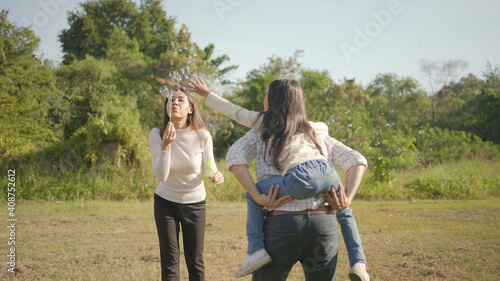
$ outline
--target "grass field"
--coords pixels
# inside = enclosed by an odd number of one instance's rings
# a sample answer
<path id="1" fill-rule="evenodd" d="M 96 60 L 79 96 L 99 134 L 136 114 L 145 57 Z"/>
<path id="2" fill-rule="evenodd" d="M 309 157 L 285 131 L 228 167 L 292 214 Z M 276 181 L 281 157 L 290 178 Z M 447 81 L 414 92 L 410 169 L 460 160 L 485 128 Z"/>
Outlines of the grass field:
<path id="1" fill-rule="evenodd" d="M 149 201 L 79 201 L 35 203 L 30 201 L 18 203 L 16 211 L 16 263 L 18 274 L 8 273 L 7 256 L 9 249 L 7 242 L 9 234 L 5 226 L 0 233 L 1 249 L 0 279 L 7 280 L 160 280 L 159 250 L 153 216 L 153 202 Z M 439 201 L 423 200 L 401 201 L 371 201 L 355 200 L 352 205 L 362 237 L 368 262 L 368 270 L 373 280 L 500 280 L 500 199 L 466 201 Z M 245 226 L 246 210 L 244 202 L 219 202 L 208 199 L 205 251 L 206 280 L 236 280 L 234 274 L 244 259 L 246 248 Z M 338 267 L 338 280 L 347 280 L 348 262 L 345 246 L 341 243 Z M 303 280 L 302 269 L 296 264 L 287 280 Z M 181 263 L 182 280 L 187 280 L 185 264 Z M 7 206 L 0 213 L 3 218 L 7 218 Z M 251 280 L 248 276 L 239 280 Z"/>

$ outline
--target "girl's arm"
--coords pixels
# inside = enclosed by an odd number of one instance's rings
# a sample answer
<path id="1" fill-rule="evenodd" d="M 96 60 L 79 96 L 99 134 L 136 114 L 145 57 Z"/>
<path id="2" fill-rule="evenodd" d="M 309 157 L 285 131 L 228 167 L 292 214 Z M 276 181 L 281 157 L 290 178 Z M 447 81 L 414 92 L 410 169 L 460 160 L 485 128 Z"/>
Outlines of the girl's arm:
<path id="1" fill-rule="evenodd" d="M 210 178 L 213 183 L 218 184 L 224 182 L 224 178 L 223 174 L 219 172 L 217 166 L 215 165 L 215 161 L 213 153 L 213 142 L 210 134 L 208 132 L 206 136 L 205 135 L 205 139 L 204 150 L 202 156 L 202 162 L 205 175 L 209 178 Z M 209 166 L 211 163 L 214 174 L 213 179 L 210 175 L 210 170 L 211 168 Z M 210 159 L 210 164 L 209 162 Z"/>
<path id="2" fill-rule="evenodd" d="M 246 109 L 234 104 L 229 101 L 210 92 L 208 88 L 202 78 L 199 78 L 193 75 L 193 79 L 189 79 L 189 86 L 186 88 L 191 92 L 196 93 L 206 98 L 205 104 L 214 110 L 219 112 L 236 121 L 242 125 L 259 131 L 262 121 L 262 117 L 260 112 L 253 111 Z"/>
<path id="3" fill-rule="evenodd" d="M 153 172 L 155 176 L 159 181 L 164 182 L 167 178 L 169 174 L 170 168 L 170 159 L 171 155 L 170 148 L 169 144 L 167 149 L 165 146 L 165 151 L 161 148 L 164 148 L 163 142 L 159 134 L 159 129 L 153 129 L 149 135 L 149 141 L 151 157 Z"/>

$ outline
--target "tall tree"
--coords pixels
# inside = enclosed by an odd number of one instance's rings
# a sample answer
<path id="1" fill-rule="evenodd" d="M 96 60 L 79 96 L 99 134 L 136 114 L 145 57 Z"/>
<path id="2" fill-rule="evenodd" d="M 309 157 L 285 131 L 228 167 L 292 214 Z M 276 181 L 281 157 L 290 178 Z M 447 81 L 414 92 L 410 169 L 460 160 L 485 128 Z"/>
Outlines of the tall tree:
<path id="1" fill-rule="evenodd" d="M 162 7 L 162 0 L 143 0 L 141 3 L 139 15 L 139 19 L 136 23 L 137 27 L 136 28 L 137 32 L 135 36 L 138 40 L 140 44 L 140 49 L 146 56 L 154 58 L 159 58 L 162 53 L 166 50 L 171 41 L 174 36 L 174 26 L 175 22 L 173 18 L 169 18 Z"/>
<path id="2" fill-rule="evenodd" d="M 463 60 L 434 61 L 421 60 L 420 67 L 426 78 L 429 86 L 431 99 L 432 125 L 436 124 L 435 123 L 435 100 L 437 93 L 443 86 L 447 85 L 456 80 L 459 76 L 469 65 L 469 63 Z"/>
<path id="3" fill-rule="evenodd" d="M 390 98 L 400 96 L 407 96 L 409 95 L 420 94 L 422 91 L 418 81 L 412 77 L 400 77 L 396 74 L 392 73 L 388 73 L 384 74 L 377 74 L 376 78 L 367 86 L 373 89 L 375 94 L 381 95 L 390 99 Z"/>
<path id="4" fill-rule="evenodd" d="M 500 123 L 500 117 L 498 109 L 500 106 L 500 71 L 498 66 L 495 67 L 488 63 L 487 69 L 484 73 L 484 79 L 480 79 L 470 73 L 467 77 L 462 77 L 458 83 L 443 88 L 438 95 L 438 111 L 442 112 L 439 120 L 437 120 L 440 127 L 447 128 L 454 130 L 464 130 L 475 134 L 486 140 L 496 143 L 500 143 L 500 132 L 498 124 Z"/>
<path id="5" fill-rule="evenodd" d="M 135 3 L 130 0 L 100 0 L 81 3 L 78 10 L 70 12 L 67 18 L 69 24 L 69 28 L 62 31 L 59 36 L 64 54 L 64 63 L 67 64 L 75 60 L 83 60 L 87 54 L 99 59 L 105 58 L 110 42 L 111 35 L 116 33 L 115 27 L 122 31 L 130 38 L 134 38 L 138 41 L 141 51 L 147 56 L 154 58 L 158 58 L 162 52 L 166 50 L 170 41 L 175 38 L 174 29 L 175 20 L 167 17 L 165 11 L 162 9 L 160 0 L 146 0 L 142 2 L 138 10 Z"/>
<path id="6" fill-rule="evenodd" d="M 48 117 L 51 107 L 49 103 L 54 99 L 57 94 L 53 72 L 48 63 L 44 63 L 34 55 L 40 41 L 30 29 L 16 26 L 7 20 L 8 11 L 3 10 L 0 14 L 0 127 L 1 134 L 0 141 L 0 159 L 37 149 L 44 144 L 54 141 L 57 135 L 54 125 Z"/>

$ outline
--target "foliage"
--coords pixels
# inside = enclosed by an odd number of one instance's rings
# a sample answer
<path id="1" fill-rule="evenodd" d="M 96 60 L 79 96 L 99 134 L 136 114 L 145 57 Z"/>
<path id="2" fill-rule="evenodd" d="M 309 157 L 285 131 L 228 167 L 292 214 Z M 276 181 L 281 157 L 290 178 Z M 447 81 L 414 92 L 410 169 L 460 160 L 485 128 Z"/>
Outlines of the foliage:
<path id="1" fill-rule="evenodd" d="M 500 144 L 500 133 L 498 125 L 500 121 L 500 114 L 497 109 L 500 105 L 500 70 L 488 63 L 486 71 L 482 80 L 471 74 L 462 78 L 456 83 L 451 83 L 442 88 L 438 93 L 436 99 L 436 125 L 442 128 L 449 128 L 453 130 L 458 130 L 470 132 L 480 137 L 485 141 L 490 141 L 497 144 Z"/>
<path id="2" fill-rule="evenodd" d="M 138 9 L 133 1 L 127 0 L 117 0 L 115 1 L 88 1 L 80 4 L 80 8 L 75 11 L 69 12 L 67 19 L 70 27 L 62 31 L 59 37 L 62 44 L 64 55 L 64 63 L 68 64 L 75 60 L 83 60 L 88 54 L 98 59 L 105 58 L 110 45 L 112 34 L 116 33 L 116 29 L 123 31 L 128 37 L 137 39 L 141 52 L 150 57 L 157 59 L 174 37 L 174 19 L 166 17 L 166 13 L 161 6 L 161 1 L 157 0 L 150 0 L 142 1 L 140 8 Z"/>
<path id="3" fill-rule="evenodd" d="M 7 19 L 8 12 L 2 11 L 0 15 L 0 107 L 0 129 L 1 133 L 0 142 L 0 158 L 3 162 L 8 158 L 17 156 L 21 154 L 36 150 L 55 140 L 59 134 L 57 128 L 48 116 L 51 109 L 51 104 L 58 91 L 55 86 L 55 78 L 50 66 L 34 56 L 39 44 L 39 40 L 29 28 L 18 27 L 11 23 Z"/>
<path id="4" fill-rule="evenodd" d="M 386 199 L 409 200 L 429 198 L 436 199 L 481 199 L 500 196 L 500 179 L 496 172 L 500 167 L 500 162 L 477 158 L 472 160 L 459 160 L 435 165 L 431 167 L 408 170 L 391 170 L 391 180 L 387 182 L 377 181 L 376 177 L 372 175 L 376 173 L 375 169 L 369 169 L 365 178 L 356 195 L 356 199 L 366 199 L 371 200 Z"/>
<path id="5" fill-rule="evenodd" d="M 191 41 L 191 35 L 186 24 L 174 31 L 175 21 L 167 16 L 159 0 L 144 0 L 138 8 L 131 0 L 108 1 L 101 0 L 82 3 L 79 9 L 68 15 L 69 28 L 61 32 L 60 38 L 65 56 L 63 65 L 55 66 L 34 56 L 40 40 L 29 29 L 17 27 L 7 20 L 7 12 L 2 11 L 0 50 L 0 130 L 0 149 L 1 167 L 29 171 L 22 196 L 27 199 L 128 198 L 149 198 L 155 185 L 150 169 L 147 136 L 150 129 L 161 124 L 164 98 L 158 91 L 162 85 L 173 89 L 184 83 L 188 75 L 196 73 L 207 81 L 211 90 L 220 93 L 233 102 L 251 110 L 263 111 L 262 100 L 270 82 L 279 77 L 295 78 L 304 88 L 308 120 L 326 122 L 332 137 L 361 152 L 367 159 L 370 167 L 365 178 L 367 187 L 359 191 L 363 198 L 387 198 L 422 197 L 448 198 L 483 197 L 485 188 L 494 190 L 488 194 L 498 197 L 498 192 L 493 186 L 499 182 L 487 176 L 483 182 L 473 180 L 477 190 L 470 190 L 464 187 L 472 181 L 463 178 L 441 179 L 413 179 L 397 186 L 405 190 L 404 194 L 391 188 L 405 171 L 419 172 L 462 161 L 497 161 L 500 157 L 499 136 L 500 76 L 499 67 L 488 64 L 483 79 L 469 74 L 455 82 L 456 71 L 466 66 L 460 61 L 447 67 L 448 72 L 438 73 L 437 82 L 447 81 L 429 97 L 417 80 L 392 73 L 380 74 L 366 87 L 352 80 L 333 81 L 326 71 L 305 68 L 300 64 L 301 50 L 289 57 L 271 56 L 265 64 L 249 72 L 244 82 L 234 83 L 227 80 L 228 74 L 238 66 L 229 65 L 228 55 L 216 53 L 214 43 L 203 47 Z M 214 151 L 217 158 L 223 158 L 231 144 L 246 133 L 248 129 L 207 108 L 202 98 L 195 97 L 206 126 L 214 138 Z M 229 181 L 212 196 L 221 200 L 241 200 L 243 192 L 235 181 Z M 103 147 L 113 144 L 117 151 L 106 159 Z M 225 166 L 219 159 L 218 168 Z"/>

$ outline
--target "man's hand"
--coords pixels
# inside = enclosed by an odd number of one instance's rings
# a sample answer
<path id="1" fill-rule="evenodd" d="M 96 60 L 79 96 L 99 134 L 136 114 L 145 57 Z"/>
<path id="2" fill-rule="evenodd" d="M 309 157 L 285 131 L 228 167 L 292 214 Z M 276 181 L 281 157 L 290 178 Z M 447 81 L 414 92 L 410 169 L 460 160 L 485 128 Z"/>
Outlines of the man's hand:
<path id="1" fill-rule="evenodd" d="M 346 195 L 345 191 L 345 187 L 341 184 L 339 184 L 338 193 L 338 197 L 335 189 L 331 189 L 331 191 L 326 193 L 324 197 L 325 201 L 327 201 L 333 210 L 334 209 L 344 209 L 350 206 L 351 201 L 350 200 Z"/>
<path id="2" fill-rule="evenodd" d="M 276 208 L 292 200 L 293 199 L 290 195 L 286 195 L 280 198 L 277 198 L 279 191 L 280 187 L 281 186 L 277 185 L 275 190 L 274 186 L 271 186 L 268 195 L 264 194 L 260 194 L 258 198 L 254 201 L 258 204 L 264 207 L 272 208 Z"/>

